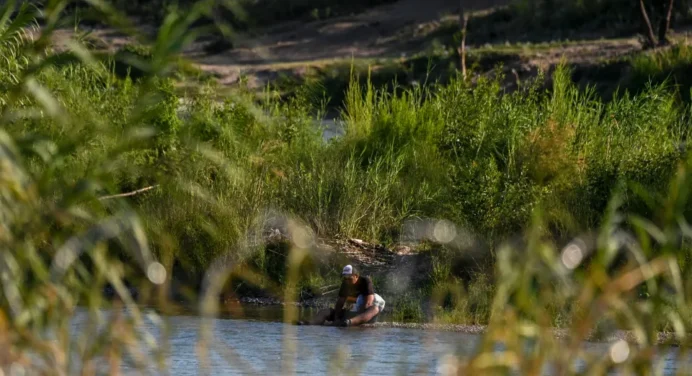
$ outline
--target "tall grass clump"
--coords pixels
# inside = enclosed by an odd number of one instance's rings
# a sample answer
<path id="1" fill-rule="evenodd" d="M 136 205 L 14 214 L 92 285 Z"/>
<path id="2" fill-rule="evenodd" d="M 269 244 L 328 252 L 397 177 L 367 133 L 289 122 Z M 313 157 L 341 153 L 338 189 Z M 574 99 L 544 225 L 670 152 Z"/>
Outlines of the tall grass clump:
<path id="1" fill-rule="evenodd" d="M 550 94 L 539 92 L 537 87 L 530 86 L 511 94 L 500 94 L 498 83 L 482 83 L 473 90 L 451 85 L 444 89 L 446 128 L 441 138 L 441 149 L 450 160 L 450 174 L 457 204 L 459 220 L 467 222 L 478 232 L 491 238 L 506 236 L 524 227 L 537 204 L 550 202 L 550 213 L 556 217 L 555 231 L 573 231 L 573 223 L 582 229 L 598 225 L 611 191 L 620 182 L 647 183 L 655 192 L 661 192 L 672 175 L 676 161 L 683 157 L 678 148 L 687 133 L 685 109 L 677 103 L 674 95 L 657 86 L 638 96 L 624 95 L 606 105 L 598 100 L 591 89 L 582 92 L 569 81 L 569 70 L 561 66 L 553 76 L 553 87 Z M 645 172 L 654 176 L 643 176 Z"/>
<path id="2" fill-rule="evenodd" d="M 683 43 L 678 43 L 666 48 L 640 54 L 631 59 L 632 73 L 625 83 L 628 88 L 635 89 L 645 89 L 648 84 L 658 85 L 665 84 L 668 88 L 677 93 L 686 102 L 690 102 L 690 90 L 692 87 L 692 83 L 685 73 L 692 64 L 692 49 Z"/>

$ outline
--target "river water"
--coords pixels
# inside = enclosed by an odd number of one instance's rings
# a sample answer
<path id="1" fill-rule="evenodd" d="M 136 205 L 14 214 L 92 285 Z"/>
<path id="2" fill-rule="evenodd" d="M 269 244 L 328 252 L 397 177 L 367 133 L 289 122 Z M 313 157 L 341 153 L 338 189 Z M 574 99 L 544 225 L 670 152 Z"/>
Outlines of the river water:
<path id="1" fill-rule="evenodd" d="M 205 375 L 292 374 L 315 375 L 333 374 L 406 375 L 445 375 L 445 360 L 450 354 L 471 355 L 480 340 L 479 336 L 453 332 L 395 328 L 347 328 L 287 325 L 277 320 L 281 313 L 271 309 L 249 309 L 244 312 L 244 318 L 216 318 L 205 321 L 198 316 L 190 315 L 167 316 L 165 320 L 170 331 L 167 335 L 164 368 L 157 368 L 152 364 L 146 374 L 161 375 Z M 675 374 L 677 367 L 675 360 L 675 348 L 662 349 L 657 367 L 661 367 L 665 375 Z M 208 344 L 208 356 L 202 357 L 198 351 L 202 326 L 207 321 L 213 337 Z M 585 345 L 589 353 L 602 356 L 608 354 L 610 343 L 590 343 Z M 150 332 L 157 343 L 162 341 L 160 327 L 152 320 L 146 320 L 142 330 Z M 126 364 L 122 370 L 125 375 L 143 374 L 140 369 L 136 369 Z M 79 333 L 81 320 L 75 320 L 73 328 Z M 547 367 L 545 375 L 552 374 Z"/>
<path id="2" fill-rule="evenodd" d="M 244 374 L 288 374 L 292 366 L 296 374 L 320 375 L 349 373 L 378 375 L 391 374 L 427 374 L 438 366 L 440 358 L 447 353 L 456 350 L 463 352 L 471 351 L 477 339 L 472 336 L 450 333 L 436 333 L 417 330 L 368 328 L 354 329 L 311 326 L 301 327 L 285 325 L 281 323 L 245 320 L 219 320 L 214 323 L 214 331 L 218 347 L 224 347 L 223 352 L 211 355 L 210 373 L 227 375 Z M 200 364 L 194 350 L 194 339 L 198 323 L 194 318 L 175 317 L 174 321 L 180 331 L 172 343 L 171 369 L 175 370 L 176 375 L 200 375 Z M 229 351 L 234 352 L 246 363 L 246 367 L 230 359 Z M 291 353 L 290 345 L 295 347 Z"/>

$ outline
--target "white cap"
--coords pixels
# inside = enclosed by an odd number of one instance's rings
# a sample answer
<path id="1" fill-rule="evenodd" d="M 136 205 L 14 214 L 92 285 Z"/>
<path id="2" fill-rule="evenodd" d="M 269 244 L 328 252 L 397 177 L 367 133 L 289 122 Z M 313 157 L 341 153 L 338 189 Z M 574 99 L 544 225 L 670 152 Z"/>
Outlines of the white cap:
<path id="1" fill-rule="evenodd" d="M 347 265 L 343 268 L 342 273 L 342 275 L 351 275 L 353 273 L 353 269 L 351 265 Z"/>

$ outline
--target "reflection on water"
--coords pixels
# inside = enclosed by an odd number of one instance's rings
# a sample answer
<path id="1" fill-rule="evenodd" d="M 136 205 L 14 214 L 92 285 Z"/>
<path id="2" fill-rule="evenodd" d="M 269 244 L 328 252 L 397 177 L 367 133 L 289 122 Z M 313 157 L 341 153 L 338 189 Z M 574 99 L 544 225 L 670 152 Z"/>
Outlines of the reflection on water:
<path id="1" fill-rule="evenodd" d="M 235 352 L 246 364 L 247 370 L 240 364 L 228 361 L 230 357 L 223 353 L 211 354 L 211 374 L 273 374 L 282 373 L 292 366 L 297 374 L 341 374 L 345 373 L 364 374 L 387 374 L 398 373 L 405 374 L 426 373 L 437 366 L 437 361 L 441 356 L 459 346 L 468 346 L 468 352 L 477 340 L 473 337 L 449 333 L 436 333 L 398 329 L 349 329 L 311 326 L 303 327 L 285 325 L 278 323 L 243 320 L 217 320 L 214 324 L 214 334 L 220 346 L 226 351 Z M 175 375 L 197 375 L 199 366 L 191 341 L 181 340 L 172 344 L 178 356 L 171 357 L 175 360 Z M 184 333 L 194 332 L 197 326 L 196 319 L 176 317 L 175 321 L 181 336 L 185 337 Z M 295 345 L 295 351 L 291 355 L 290 342 Z"/>
<path id="2" fill-rule="evenodd" d="M 280 307 L 244 307 L 244 315 L 253 319 L 214 318 L 210 320 L 213 338 L 208 347 L 208 357 L 201 358 L 198 349 L 203 318 L 192 315 L 169 316 L 165 319 L 171 330 L 166 336 L 167 340 L 164 371 L 152 364 L 151 374 L 174 375 L 215 375 L 284 374 L 288 373 L 318 375 L 329 374 L 442 374 L 445 356 L 452 354 L 463 355 L 473 353 L 480 337 L 463 333 L 393 328 L 347 328 L 286 325 L 280 322 L 283 313 Z M 675 374 L 675 349 L 666 349 L 661 364 L 665 374 Z M 609 344 L 587 344 L 588 351 L 595 354 L 607 353 Z M 144 329 L 160 341 L 162 337 L 156 325 L 147 319 Z M 124 374 L 141 374 L 125 366 Z M 77 319 L 75 330 L 81 325 Z M 546 367 L 546 374 L 550 374 L 550 369 Z"/>

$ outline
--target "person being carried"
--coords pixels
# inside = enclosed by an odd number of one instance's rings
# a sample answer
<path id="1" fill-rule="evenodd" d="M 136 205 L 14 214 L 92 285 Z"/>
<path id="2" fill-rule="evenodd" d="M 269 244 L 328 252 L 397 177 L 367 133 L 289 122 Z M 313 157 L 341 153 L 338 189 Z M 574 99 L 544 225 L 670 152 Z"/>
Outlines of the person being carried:
<path id="1" fill-rule="evenodd" d="M 374 292 L 372 280 L 368 277 L 362 276 L 350 265 L 346 265 L 342 271 L 342 281 L 337 300 L 334 307 L 323 310 L 317 313 L 315 317 L 309 323 L 311 325 L 323 325 L 328 321 L 338 326 L 357 326 L 366 323 L 372 323 L 376 322 L 378 316 L 383 310 L 385 306 L 385 302 L 383 298 Z M 344 310 L 344 305 L 348 302 L 350 303 L 355 302 L 354 308 L 350 311 Z M 300 322 L 304 324 L 308 323 Z"/>

